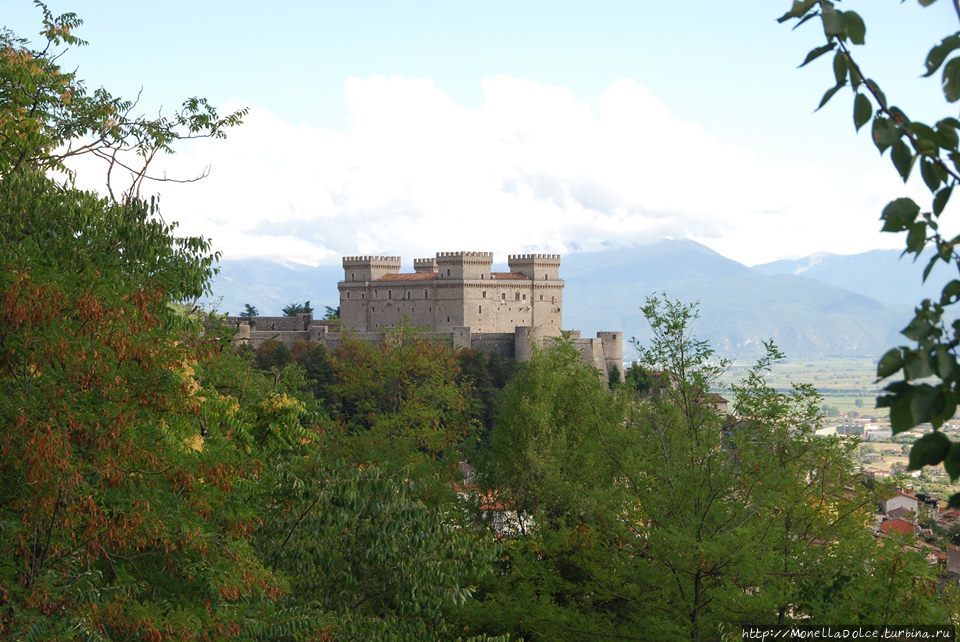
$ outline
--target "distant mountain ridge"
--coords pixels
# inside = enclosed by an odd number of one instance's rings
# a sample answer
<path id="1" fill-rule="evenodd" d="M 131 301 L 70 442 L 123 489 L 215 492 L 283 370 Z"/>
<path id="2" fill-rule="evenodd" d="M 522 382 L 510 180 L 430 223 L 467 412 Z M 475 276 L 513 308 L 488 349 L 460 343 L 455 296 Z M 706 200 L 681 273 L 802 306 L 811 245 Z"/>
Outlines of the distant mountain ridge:
<path id="1" fill-rule="evenodd" d="M 898 260 L 897 250 L 878 250 L 850 256 L 819 254 L 801 259 L 777 261 L 749 268 L 691 240 L 664 240 L 653 244 L 589 253 L 575 253 L 564 256 L 560 275 L 567 282 L 564 294 L 564 327 L 590 333 L 600 330 L 622 330 L 626 338 L 647 339 L 648 327 L 639 310 L 646 296 L 658 291 L 676 299 L 699 303 L 700 318 L 694 331 L 727 357 L 753 357 L 762 350 L 762 342 L 771 338 L 790 356 L 876 356 L 902 339 L 897 333 L 909 320 L 913 306 L 922 297 L 939 293 L 936 269 L 930 285 L 920 288 L 921 266 Z M 262 314 L 277 314 L 290 302 L 309 300 L 319 312 L 326 305 L 338 305 L 337 281 L 343 277 L 340 266 L 312 267 L 257 260 L 222 261 L 220 274 L 213 280 L 214 304 L 219 311 L 238 313 L 247 302 L 257 306 Z"/>

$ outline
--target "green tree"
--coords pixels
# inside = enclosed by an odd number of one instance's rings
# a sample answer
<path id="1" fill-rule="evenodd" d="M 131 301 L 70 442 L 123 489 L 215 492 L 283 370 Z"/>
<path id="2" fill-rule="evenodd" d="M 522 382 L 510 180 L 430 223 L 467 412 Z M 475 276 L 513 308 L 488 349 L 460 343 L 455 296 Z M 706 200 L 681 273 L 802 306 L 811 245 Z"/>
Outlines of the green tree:
<path id="1" fill-rule="evenodd" d="M 270 370 L 273 368 L 282 368 L 291 362 L 291 350 L 281 341 L 270 339 L 263 342 L 255 351 L 256 365 L 263 370 Z"/>
<path id="2" fill-rule="evenodd" d="M 0 30 L 0 177 L 22 169 L 31 169 L 43 173 L 53 170 L 71 175 L 67 162 L 81 155 L 103 160 L 105 189 L 113 200 L 137 196 L 145 180 L 174 180 L 149 173 L 149 165 L 158 154 L 171 152 L 178 141 L 196 138 L 223 138 L 231 127 L 238 125 L 246 113 L 245 109 L 223 117 L 203 98 L 186 99 L 177 113 L 149 118 L 136 113 L 137 102 L 114 96 L 102 88 L 90 91 L 74 72 L 65 71 L 58 62 L 69 47 L 88 44 L 74 34 L 83 21 L 72 12 L 56 16 L 41 2 L 36 2 L 42 13 L 41 49 L 30 49 L 29 41 L 4 28 Z"/>
<path id="3" fill-rule="evenodd" d="M 245 304 L 243 313 L 242 311 L 239 316 L 244 317 L 254 317 L 259 316 L 259 312 L 256 306 L 254 306 L 248 303 L 249 304 Z"/>
<path id="4" fill-rule="evenodd" d="M 785 394 L 765 384 L 765 373 L 780 354 L 773 348 L 735 389 L 736 420 L 716 411 L 710 403 L 709 388 L 723 368 L 708 345 L 689 334 L 694 308 L 654 297 L 643 306 L 653 329 L 651 344 L 640 346 L 640 367 L 660 373 L 667 384 L 655 395 L 639 394 L 626 385 L 611 391 L 580 362 L 575 350 L 563 345 L 536 355 L 507 387 L 488 453 L 479 466 L 489 493 L 520 515 L 521 534 L 508 540 L 501 571 L 481 592 L 483 599 L 465 610 L 472 627 L 491 633 L 508 631 L 528 639 L 602 639 L 714 640 L 735 632 L 739 623 L 843 622 L 943 622 L 947 615 L 930 592 L 916 590 L 916 586 L 931 585 L 931 572 L 919 555 L 901 550 L 901 543 L 878 543 L 869 527 L 877 496 L 859 483 L 852 469 L 852 446 L 844 441 L 815 438 L 821 400 L 811 386 L 800 386 Z"/>
<path id="5" fill-rule="evenodd" d="M 284 316 L 289 317 L 293 317 L 299 314 L 311 313 L 314 311 L 310 304 L 309 300 L 303 303 L 292 303 L 284 307 L 282 311 Z"/>
<path id="6" fill-rule="evenodd" d="M 959 237 L 942 232 L 940 220 L 960 179 L 960 121 L 950 112 L 937 121 L 927 123 L 908 117 L 906 109 L 887 97 L 862 63 L 856 48 L 866 44 L 866 27 L 860 15 L 852 10 L 840 10 L 831 0 L 794 0 L 790 9 L 778 21 L 796 23 L 796 27 L 813 20 L 822 27 L 823 43 L 809 51 L 801 67 L 831 52 L 834 83 L 825 93 L 818 107 L 822 107 L 839 91 L 849 86 L 853 96 L 853 124 L 857 130 L 871 123 L 871 140 L 881 154 L 888 152 L 893 167 L 905 183 L 916 168 L 931 196 L 929 209 L 904 196 L 887 203 L 881 214 L 883 232 L 906 233 L 903 254 L 926 260 L 922 275 L 924 281 L 939 262 L 960 270 Z M 891 425 L 895 434 L 929 421 L 936 429 L 916 442 L 911 452 L 910 468 L 942 464 L 953 482 L 960 478 L 960 447 L 938 430 L 955 413 L 960 395 L 960 368 L 957 361 L 957 350 L 960 345 L 960 326 L 952 321 L 952 308 L 960 299 L 960 278 L 947 282 L 938 299 L 923 299 L 915 309 L 914 316 L 902 333 L 914 346 L 900 346 L 887 351 L 879 361 L 877 373 L 880 380 L 900 374 L 903 379 L 887 384 L 876 405 L 890 408 Z M 938 74 L 944 97 L 949 104 L 960 99 L 960 31 L 954 31 L 929 50 L 923 63 L 924 76 Z M 960 505 L 960 492 L 951 498 L 951 505 Z M 919 0 L 920 6 L 931 6 L 936 0 Z M 960 5 L 954 4 L 960 19 Z"/>

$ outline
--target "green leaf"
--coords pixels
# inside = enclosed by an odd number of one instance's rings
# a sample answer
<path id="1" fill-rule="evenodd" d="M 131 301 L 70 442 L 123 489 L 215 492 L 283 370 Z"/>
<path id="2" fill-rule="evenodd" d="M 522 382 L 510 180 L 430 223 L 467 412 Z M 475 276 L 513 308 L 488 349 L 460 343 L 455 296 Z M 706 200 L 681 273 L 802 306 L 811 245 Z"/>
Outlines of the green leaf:
<path id="1" fill-rule="evenodd" d="M 915 254 L 919 254 L 922 250 L 926 242 L 926 238 L 927 224 L 923 221 L 918 221 L 909 227 L 906 243 L 906 251 Z"/>
<path id="2" fill-rule="evenodd" d="M 951 305 L 959 300 L 960 300 L 960 281 L 956 280 L 952 280 L 943 287 L 940 302 L 942 306 Z"/>
<path id="3" fill-rule="evenodd" d="M 815 111 L 817 111 L 826 105 L 829 101 L 844 85 L 839 85 L 831 88 L 826 91 L 823 96 L 818 106 Z"/>
<path id="4" fill-rule="evenodd" d="M 923 7 L 927 7 L 933 4 L 937 0 L 918 0 L 918 3 Z"/>
<path id="5" fill-rule="evenodd" d="M 956 367 L 956 357 L 943 345 L 938 345 L 936 349 L 937 367 L 937 375 L 944 381 L 948 380 L 952 377 Z"/>
<path id="6" fill-rule="evenodd" d="M 883 210 L 880 218 L 885 222 L 882 231 L 891 232 L 897 232 L 905 230 L 914 223 L 920 211 L 920 207 L 911 199 L 906 197 L 901 197 L 887 204 Z"/>
<path id="7" fill-rule="evenodd" d="M 863 20 L 855 11 L 844 11 L 842 15 L 843 28 L 846 34 L 854 44 L 861 45 L 865 44 L 865 34 L 866 28 Z"/>
<path id="8" fill-rule="evenodd" d="M 891 160 L 896 169 L 905 183 L 908 180 L 912 167 L 914 156 L 909 146 L 900 138 L 894 143 L 891 154 Z"/>
<path id="9" fill-rule="evenodd" d="M 943 119 L 936 124 L 936 132 L 940 135 L 945 146 L 949 148 L 956 149 L 960 143 L 956 130 L 957 126 L 951 124 L 947 121 L 956 119 L 954 119 Z"/>
<path id="10" fill-rule="evenodd" d="M 872 137 L 875 145 L 881 153 L 883 152 L 899 139 L 899 133 L 897 128 L 890 119 L 878 112 L 874 119 L 872 127 Z"/>
<path id="11" fill-rule="evenodd" d="M 928 53 L 925 63 L 926 72 L 923 76 L 928 77 L 934 74 L 949 54 L 960 46 L 960 32 L 944 38 L 939 44 L 934 46 Z"/>
<path id="12" fill-rule="evenodd" d="M 948 453 L 943 461 L 944 467 L 950 478 L 951 482 L 955 482 L 960 475 L 960 444 L 952 443 Z"/>
<path id="13" fill-rule="evenodd" d="M 822 14 L 822 25 L 824 30 L 824 34 L 829 38 L 843 35 L 843 21 L 842 12 L 835 9 L 832 5 L 828 3 L 821 8 Z"/>
<path id="14" fill-rule="evenodd" d="M 934 255 L 925 267 L 922 274 L 922 282 L 926 281 L 933 268 L 939 259 L 939 255 Z"/>
<path id="15" fill-rule="evenodd" d="M 877 368 L 877 377 L 879 381 L 892 375 L 901 369 L 903 364 L 902 354 L 900 348 L 894 348 L 887 351 L 879 360 Z"/>
<path id="16" fill-rule="evenodd" d="M 929 361 L 928 357 L 925 353 L 917 351 L 910 351 L 905 355 L 904 362 L 904 372 L 907 379 L 912 381 L 927 378 L 934 374 Z M 918 341 L 928 335 L 932 328 L 929 322 L 923 322 L 917 323 L 918 319 L 916 317 L 912 323 L 901 332 L 907 337 Z M 912 336 L 910 327 L 916 325 Z"/>
<path id="17" fill-rule="evenodd" d="M 878 85 L 871 79 L 866 79 L 864 82 L 871 91 L 871 92 L 875 94 L 878 101 L 881 107 L 885 109 L 887 107 L 887 103 L 885 95 Z"/>
<path id="18" fill-rule="evenodd" d="M 833 61 L 833 68 L 837 87 L 845 83 L 847 75 L 848 67 L 846 56 L 843 52 L 839 51 L 835 55 Z"/>
<path id="19" fill-rule="evenodd" d="M 951 440 L 942 432 L 936 431 L 924 435 L 915 441 L 911 449 L 909 457 L 909 470 L 918 470 L 927 465 L 936 465 L 942 462 L 947 455 L 951 448 Z"/>
<path id="20" fill-rule="evenodd" d="M 816 4 L 818 0 L 794 0 L 794 1 L 790 10 L 777 19 L 778 23 L 782 23 L 792 18 L 799 18 L 805 14 Z"/>
<path id="21" fill-rule="evenodd" d="M 902 395 L 903 396 L 890 406 L 890 418 L 892 434 L 897 434 L 911 429 L 915 425 L 911 411 L 910 399 L 912 395 L 912 389 Z"/>
<path id="22" fill-rule="evenodd" d="M 914 426 L 930 421 L 941 413 L 943 408 L 943 396 L 941 391 L 927 384 L 923 384 L 914 387 L 914 391 L 910 403 L 910 409 Z"/>
<path id="23" fill-rule="evenodd" d="M 938 216 L 943 212 L 952 192 L 953 186 L 948 186 L 941 189 L 935 195 L 933 201 L 933 213 Z"/>
<path id="24" fill-rule="evenodd" d="M 831 42 L 825 45 L 812 49 L 807 55 L 804 60 L 799 66 L 801 68 L 821 56 L 831 51 L 835 48 L 835 43 Z"/>
<path id="25" fill-rule="evenodd" d="M 920 164 L 921 175 L 925 184 L 931 192 L 936 192 L 941 183 L 941 178 L 939 172 L 937 172 L 935 163 L 927 159 L 923 159 Z"/>
<path id="26" fill-rule="evenodd" d="M 944 95 L 948 102 L 955 102 L 960 99 L 960 56 L 950 60 L 944 67 L 942 77 L 942 86 Z"/>
<path id="27" fill-rule="evenodd" d="M 854 101 L 854 124 L 857 131 L 865 124 L 869 121 L 872 116 L 873 112 L 872 106 L 869 99 L 863 94 L 858 93 Z"/>

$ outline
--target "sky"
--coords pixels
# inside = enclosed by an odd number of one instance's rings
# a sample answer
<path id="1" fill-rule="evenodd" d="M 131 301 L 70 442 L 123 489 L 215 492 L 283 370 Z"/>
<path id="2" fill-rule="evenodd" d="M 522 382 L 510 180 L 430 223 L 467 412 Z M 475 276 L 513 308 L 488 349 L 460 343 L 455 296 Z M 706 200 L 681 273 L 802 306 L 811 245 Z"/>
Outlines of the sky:
<path id="1" fill-rule="evenodd" d="M 485 250 L 501 261 L 509 253 L 590 251 L 671 237 L 693 239 L 748 265 L 822 252 L 849 253 L 903 245 L 899 236 L 880 233 L 879 213 L 886 202 L 904 194 L 926 203 L 919 180 L 905 186 L 869 141 L 868 128 L 854 134 L 851 95 L 842 91 L 820 112 L 813 111 L 833 77 L 828 57 L 798 70 L 806 51 L 823 41 L 814 21 L 795 31 L 775 21 L 791 4 L 787 0 L 689 1 L 440 1 L 356 0 L 123 3 L 108 0 L 49 1 L 54 13 L 73 11 L 86 21 L 77 34 L 91 43 L 60 59 L 89 84 L 128 97 L 141 92 L 140 105 L 147 114 L 175 107 L 187 96 L 205 96 L 225 112 L 245 106 L 250 114 L 227 140 L 186 143 L 154 168 L 172 177 L 193 177 L 209 166 L 210 176 L 195 184 L 154 183 L 145 189 L 160 196 L 165 219 L 179 221 L 181 233 L 210 237 L 227 260 L 260 257 L 313 265 L 337 263 L 342 255 L 389 254 L 411 259 L 449 250 Z M 927 49 L 957 28 L 957 17 L 946 0 L 923 10 L 914 1 L 866 0 L 840 5 L 860 12 L 867 25 L 867 46 L 856 52 L 862 67 L 911 118 L 934 119 L 958 113 L 943 100 L 937 80 L 920 78 Z M 38 33 L 41 13 L 27 0 L 1 0 L 0 23 L 27 37 Z M 80 184 L 95 188 L 103 183 L 98 168 L 80 164 Z"/>

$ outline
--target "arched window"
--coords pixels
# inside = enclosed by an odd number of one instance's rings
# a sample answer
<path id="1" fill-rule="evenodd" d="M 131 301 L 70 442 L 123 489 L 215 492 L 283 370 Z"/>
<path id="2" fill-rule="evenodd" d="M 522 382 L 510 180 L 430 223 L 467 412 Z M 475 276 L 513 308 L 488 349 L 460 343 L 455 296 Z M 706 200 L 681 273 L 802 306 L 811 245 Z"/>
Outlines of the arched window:
<path id="1" fill-rule="evenodd" d="M 388 300 L 392 300 L 392 290 L 388 290 Z"/>
<path id="2" fill-rule="evenodd" d="M 355 281 L 355 274 L 351 273 L 351 281 Z"/>

